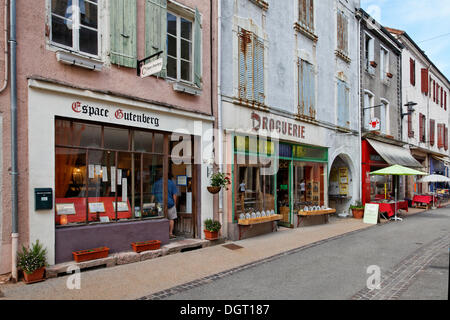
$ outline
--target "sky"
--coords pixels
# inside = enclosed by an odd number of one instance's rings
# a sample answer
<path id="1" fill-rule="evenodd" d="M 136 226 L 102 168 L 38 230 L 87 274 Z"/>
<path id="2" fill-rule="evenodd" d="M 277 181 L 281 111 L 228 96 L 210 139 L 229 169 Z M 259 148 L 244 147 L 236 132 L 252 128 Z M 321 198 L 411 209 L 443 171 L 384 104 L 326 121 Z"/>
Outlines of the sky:
<path id="1" fill-rule="evenodd" d="M 361 0 L 361 7 L 380 23 L 381 25 L 406 31 L 416 44 L 421 48 L 440 71 L 450 80 L 450 0 Z"/>

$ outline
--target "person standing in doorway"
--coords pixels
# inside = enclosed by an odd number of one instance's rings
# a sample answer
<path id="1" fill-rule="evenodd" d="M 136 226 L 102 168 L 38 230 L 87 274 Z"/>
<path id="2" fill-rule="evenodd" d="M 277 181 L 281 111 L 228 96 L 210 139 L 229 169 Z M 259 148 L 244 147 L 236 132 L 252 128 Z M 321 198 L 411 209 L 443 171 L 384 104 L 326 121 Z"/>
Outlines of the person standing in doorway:
<path id="1" fill-rule="evenodd" d="M 172 180 L 173 175 L 170 172 L 169 175 L 167 190 L 168 195 L 167 200 L 168 213 L 169 225 L 169 235 L 170 239 L 176 238 L 173 232 L 174 230 L 174 222 L 177 218 L 177 212 L 176 207 L 178 190 L 175 184 Z M 163 203 L 163 184 L 162 175 L 160 172 L 159 178 L 155 183 L 153 187 L 153 194 L 155 195 L 156 199 L 159 203 Z"/>

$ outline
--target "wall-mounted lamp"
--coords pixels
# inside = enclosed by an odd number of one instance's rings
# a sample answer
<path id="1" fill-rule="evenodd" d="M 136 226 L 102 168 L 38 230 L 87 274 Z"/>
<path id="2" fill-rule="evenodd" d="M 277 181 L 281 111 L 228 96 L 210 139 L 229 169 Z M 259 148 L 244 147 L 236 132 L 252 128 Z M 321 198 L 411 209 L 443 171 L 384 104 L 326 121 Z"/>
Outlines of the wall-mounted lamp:
<path id="1" fill-rule="evenodd" d="M 416 103 L 411 101 L 407 103 L 403 106 L 407 106 L 407 110 L 409 110 L 405 113 L 402 113 L 401 116 L 402 120 L 405 115 L 410 115 L 416 110 L 412 107 L 418 104 Z"/>

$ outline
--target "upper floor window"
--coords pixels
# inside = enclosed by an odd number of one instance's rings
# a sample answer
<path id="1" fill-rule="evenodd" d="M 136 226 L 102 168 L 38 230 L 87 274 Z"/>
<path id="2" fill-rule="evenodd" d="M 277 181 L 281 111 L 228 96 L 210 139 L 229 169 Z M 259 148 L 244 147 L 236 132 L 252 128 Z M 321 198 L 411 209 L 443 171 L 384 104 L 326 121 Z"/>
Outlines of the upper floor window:
<path id="1" fill-rule="evenodd" d="M 263 40 L 254 34 L 241 28 L 240 27 L 238 36 L 239 46 L 239 94 L 239 98 L 245 100 L 251 101 L 263 104 L 265 99 L 264 80 L 264 44 Z"/>
<path id="2" fill-rule="evenodd" d="M 338 9 L 337 16 L 337 47 L 338 51 L 339 51 L 346 56 L 348 56 L 348 19 L 345 15 L 345 13 L 339 10 Z"/>
<path id="3" fill-rule="evenodd" d="M 167 15 L 167 77 L 188 82 L 193 82 L 193 25 L 192 21 L 178 15 L 168 12 Z"/>
<path id="4" fill-rule="evenodd" d="M 382 134 L 389 135 L 390 133 L 390 106 L 388 101 L 383 99 L 381 101 L 381 106 L 379 107 L 380 117 L 380 130 Z"/>
<path id="5" fill-rule="evenodd" d="M 299 64 L 298 74 L 299 76 L 298 81 L 299 87 L 298 91 L 299 93 L 299 97 L 298 104 L 299 102 L 298 110 L 298 114 L 304 116 L 315 118 L 316 111 L 315 110 L 315 77 L 314 66 L 308 62 L 304 60 L 300 59 Z"/>
<path id="6" fill-rule="evenodd" d="M 338 125 L 342 127 L 347 127 L 347 129 L 350 125 L 349 110 L 349 103 L 350 91 L 349 87 L 347 83 L 341 80 L 338 80 L 337 85 L 337 96 L 338 118 Z"/>
<path id="7" fill-rule="evenodd" d="M 364 52 L 365 64 L 366 70 L 372 70 L 369 68 L 371 65 L 372 60 L 374 63 L 374 40 L 370 35 L 366 34 L 365 33 L 365 38 L 364 45 L 365 43 L 364 49 L 365 51 Z"/>
<path id="8" fill-rule="evenodd" d="M 415 86 L 415 77 L 416 79 L 415 72 L 415 59 L 414 61 L 411 57 L 410 59 L 410 81 L 411 85 Z"/>
<path id="9" fill-rule="evenodd" d="M 308 30 L 309 32 L 314 33 L 314 0 L 299 0 L 299 22 L 301 26 L 302 27 Z"/>
<path id="10" fill-rule="evenodd" d="M 91 55 L 98 56 L 99 52 L 98 12 L 98 0 L 51 0 L 51 26 L 50 39 L 53 44 L 75 51 L 85 53 Z"/>
<path id="11" fill-rule="evenodd" d="M 385 81 L 389 72 L 389 51 L 383 47 L 381 47 L 380 52 L 380 79 Z"/>

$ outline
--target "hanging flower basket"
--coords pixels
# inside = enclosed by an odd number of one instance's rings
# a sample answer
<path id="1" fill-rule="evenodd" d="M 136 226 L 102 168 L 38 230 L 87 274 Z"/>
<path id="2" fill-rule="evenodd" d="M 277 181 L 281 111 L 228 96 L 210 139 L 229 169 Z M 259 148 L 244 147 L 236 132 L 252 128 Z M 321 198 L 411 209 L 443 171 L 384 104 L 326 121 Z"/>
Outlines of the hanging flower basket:
<path id="1" fill-rule="evenodd" d="M 218 194 L 216 193 L 220 192 L 221 188 L 220 186 L 208 186 L 207 189 L 211 194 Z"/>
<path id="2" fill-rule="evenodd" d="M 161 241 L 157 240 L 149 240 L 151 241 L 138 242 L 134 242 L 131 244 L 134 251 L 138 253 L 140 252 L 159 249 L 161 245 Z"/>
<path id="3" fill-rule="evenodd" d="M 98 248 L 83 250 L 72 252 L 73 254 L 74 260 L 77 262 L 82 262 L 96 259 L 105 258 L 108 256 L 109 252 L 109 248 L 105 247 L 100 247 Z"/>
<path id="4" fill-rule="evenodd" d="M 210 186 L 207 187 L 208 191 L 213 194 L 219 193 L 222 187 L 226 190 L 228 190 L 228 185 L 231 184 L 230 178 L 224 173 L 219 172 L 215 172 L 211 177 L 210 182 Z"/>

